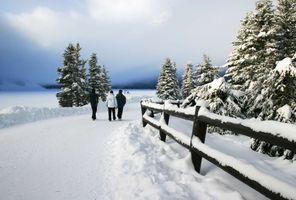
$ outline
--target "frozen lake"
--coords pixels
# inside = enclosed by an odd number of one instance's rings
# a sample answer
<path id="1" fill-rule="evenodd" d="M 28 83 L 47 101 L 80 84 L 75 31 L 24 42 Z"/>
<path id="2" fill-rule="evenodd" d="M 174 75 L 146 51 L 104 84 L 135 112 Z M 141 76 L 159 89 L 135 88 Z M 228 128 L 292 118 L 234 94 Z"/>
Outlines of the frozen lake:
<path id="1" fill-rule="evenodd" d="M 51 90 L 47 91 L 43 91 L 21 92 L 0 92 L 0 110 L 7 107 L 16 106 L 40 107 L 59 107 L 58 102 L 56 96 L 56 92 L 57 94 L 58 90 Z M 147 96 L 154 96 L 156 91 L 154 90 L 128 90 L 129 93 L 126 93 L 127 99 L 139 97 L 140 98 Z M 116 88 L 114 91 L 116 95 L 118 91 Z"/>

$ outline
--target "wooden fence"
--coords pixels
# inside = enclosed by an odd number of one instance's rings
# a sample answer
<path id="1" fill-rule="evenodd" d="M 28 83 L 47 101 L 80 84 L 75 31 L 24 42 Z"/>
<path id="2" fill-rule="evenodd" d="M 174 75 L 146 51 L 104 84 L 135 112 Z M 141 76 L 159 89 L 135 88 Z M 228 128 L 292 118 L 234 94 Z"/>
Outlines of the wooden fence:
<path id="1" fill-rule="evenodd" d="M 295 130 L 295 138 L 284 137 L 285 134 L 279 133 L 275 134 L 267 128 L 263 131 L 255 131 L 249 126 L 243 124 L 244 120 L 240 119 L 240 120 L 228 117 L 224 117 L 211 113 L 204 107 L 196 106 L 189 109 L 178 109 L 180 102 L 169 103 L 157 102 L 141 101 L 142 122 L 144 127 L 148 124 L 159 130 L 160 139 L 165 142 L 167 135 L 178 143 L 190 151 L 192 160 L 195 170 L 199 173 L 200 171 L 202 158 L 206 159 L 241 181 L 253 188 L 267 197 L 271 199 L 296 199 L 296 188 L 283 181 L 276 178 L 270 175 L 260 171 L 250 164 L 247 164 L 235 158 L 218 151 L 204 144 L 208 125 L 217 127 L 250 137 L 268 142 L 296 152 L 296 127 Z M 191 137 L 175 130 L 168 126 L 170 117 L 171 116 L 187 120 L 193 121 L 192 133 Z M 157 112 L 161 113 L 161 119 L 159 120 L 154 119 L 153 113 L 157 113 Z M 280 124 L 284 126 L 288 124 Z M 173 105 L 174 104 L 178 105 L 178 107 Z"/>

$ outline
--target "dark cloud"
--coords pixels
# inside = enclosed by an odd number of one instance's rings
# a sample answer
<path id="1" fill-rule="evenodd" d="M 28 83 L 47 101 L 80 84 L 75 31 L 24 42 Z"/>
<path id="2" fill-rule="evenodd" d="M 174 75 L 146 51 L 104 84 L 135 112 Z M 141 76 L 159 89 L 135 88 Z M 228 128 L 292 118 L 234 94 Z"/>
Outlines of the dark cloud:
<path id="1" fill-rule="evenodd" d="M 115 6 L 117 1 L 107 0 L 67 0 L 63 1 L 55 0 L 46 0 L 42 1 L 32 0 L 21 2 L 17 0 L 5 0 L 0 9 L 0 25 L 1 29 L 0 42 L 1 46 L 0 53 L 0 78 L 34 81 L 40 83 L 53 83 L 57 77 L 56 69 L 62 62 L 62 54 L 69 42 L 75 42 L 79 41 L 82 47 L 82 58 L 88 59 L 92 52 L 97 53 L 100 64 L 104 64 L 109 72 L 112 81 L 117 84 L 128 82 L 138 82 L 144 79 L 157 77 L 159 70 L 165 58 L 170 56 L 177 64 L 179 72 L 183 69 L 184 64 L 190 59 L 195 65 L 202 61 L 202 54 L 207 53 L 211 58 L 214 65 L 223 65 L 231 50 L 231 44 L 239 28 L 240 20 L 245 16 L 246 12 L 252 10 L 255 2 L 243 0 L 230 0 L 226 1 L 214 0 L 209 1 L 197 0 L 180 1 L 176 0 L 165 0 L 160 2 L 156 0 L 144 0 L 152 4 L 146 13 L 146 7 L 136 1 L 134 9 L 139 8 L 141 12 L 131 9 L 129 5 L 123 4 L 117 8 L 122 15 L 126 14 L 127 16 L 119 16 L 111 10 L 109 4 Z"/>
<path id="2" fill-rule="evenodd" d="M 45 50 L 41 48 L 32 41 L 30 41 L 22 36 L 22 34 L 17 32 L 8 25 L 4 21 L 0 20 L 1 33 L 0 36 L 0 42 L 1 46 L 0 51 L 0 79 L 30 81 L 42 83 L 54 82 L 56 76 L 56 66 L 58 66 L 60 62 L 61 56 Z"/>

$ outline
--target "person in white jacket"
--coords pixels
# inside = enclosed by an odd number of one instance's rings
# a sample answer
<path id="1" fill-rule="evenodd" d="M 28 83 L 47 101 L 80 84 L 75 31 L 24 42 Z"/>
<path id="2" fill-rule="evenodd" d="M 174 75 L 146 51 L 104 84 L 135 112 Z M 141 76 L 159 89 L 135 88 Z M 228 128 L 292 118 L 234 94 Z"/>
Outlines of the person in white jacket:
<path id="1" fill-rule="evenodd" d="M 117 103 L 116 99 L 112 90 L 111 90 L 108 95 L 107 98 L 106 102 L 108 109 L 109 122 L 110 120 L 111 122 L 111 113 L 112 111 L 113 119 L 114 120 L 116 120 L 115 113 L 115 108 L 117 108 Z"/>

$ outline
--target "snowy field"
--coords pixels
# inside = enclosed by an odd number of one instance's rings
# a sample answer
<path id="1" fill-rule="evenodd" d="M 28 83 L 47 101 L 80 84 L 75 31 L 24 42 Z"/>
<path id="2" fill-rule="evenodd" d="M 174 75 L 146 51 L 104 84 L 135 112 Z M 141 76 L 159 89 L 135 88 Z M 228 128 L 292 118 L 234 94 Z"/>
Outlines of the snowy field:
<path id="1" fill-rule="evenodd" d="M 81 108 L 59 108 L 54 92 L 36 92 L 0 93 L 0 199 L 11 200 L 22 199 L 26 200 L 53 199 L 57 200 L 114 199 L 128 200 L 133 199 L 198 199 L 202 200 L 207 199 L 266 199 L 265 197 L 224 172 L 207 161 L 203 160 L 201 174 L 197 174 L 193 169 L 189 152 L 170 139 L 165 144 L 159 140 L 157 131 L 149 126 L 142 128 L 141 123 L 140 99 L 144 98 L 155 97 L 155 90 L 130 90 L 127 96 L 128 102 L 124 110 L 122 121 L 107 121 L 107 108 L 104 103 L 100 103 L 96 121 L 91 121 L 91 110 L 89 105 Z M 282 158 L 271 158 L 250 150 L 250 139 L 242 136 L 222 136 L 214 134 L 208 134 L 206 140 L 207 145 L 238 158 L 243 162 L 251 162 L 256 168 L 279 178 L 296 188 L 296 164 Z M 169 123 L 178 130 L 190 135 L 192 123 L 172 118 Z"/>

